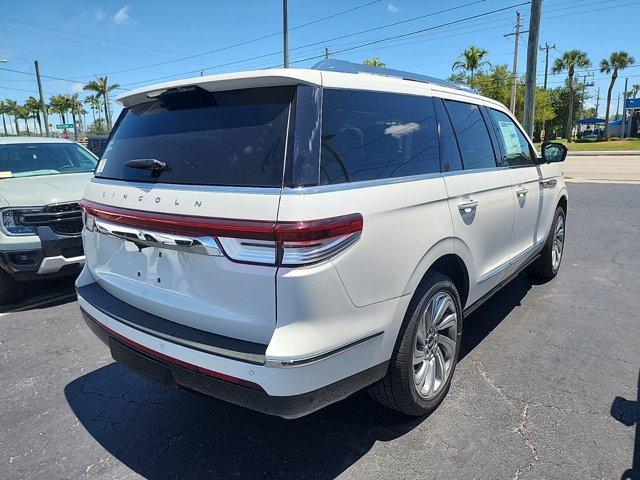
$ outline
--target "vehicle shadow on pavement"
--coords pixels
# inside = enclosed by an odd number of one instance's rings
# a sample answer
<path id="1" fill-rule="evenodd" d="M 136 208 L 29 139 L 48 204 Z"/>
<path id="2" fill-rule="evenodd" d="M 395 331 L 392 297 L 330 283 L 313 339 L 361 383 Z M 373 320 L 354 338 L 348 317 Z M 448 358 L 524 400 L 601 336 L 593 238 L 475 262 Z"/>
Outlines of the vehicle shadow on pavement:
<path id="1" fill-rule="evenodd" d="M 76 300 L 75 289 L 75 276 L 55 279 L 31 282 L 25 286 L 25 295 L 20 301 L 13 304 L 5 305 L 0 306 L 0 314 L 29 310 L 39 308 L 46 308 L 64 304 Z"/>
<path id="2" fill-rule="evenodd" d="M 533 278 L 524 273 L 521 273 L 469 316 L 463 320 L 462 339 L 459 357 L 459 363 L 504 320 L 509 313 L 519 306 L 533 285 L 546 283 L 542 280 Z"/>
<path id="3" fill-rule="evenodd" d="M 364 392 L 357 393 L 347 399 L 301 419 L 289 421 L 257 413 L 187 391 L 161 387 L 127 370 L 116 362 L 81 376 L 66 386 L 65 396 L 74 413 L 91 436 L 115 458 L 140 475 L 150 479 L 175 477 L 188 478 L 335 478 L 368 453 L 377 442 L 387 442 L 407 434 L 425 420 L 403 416 L 376 403 Z M 520 302 L 531 287 L 531 279 L 522 275 L 465 321 L 461 358 L 470 353 Z"/>
<path id="4" fill-rule="evenodd" d="M 611 416 L 615 419 L 627 426 L 635 426 L 635 432 L 634 451 L 631 468 L 624 472 L 621 477 L 621 480 L 640 480 L 640 371 L 639 373 L 636 400 L 628 400 L 619 396 L 614 399 L 611 408 Z"/>

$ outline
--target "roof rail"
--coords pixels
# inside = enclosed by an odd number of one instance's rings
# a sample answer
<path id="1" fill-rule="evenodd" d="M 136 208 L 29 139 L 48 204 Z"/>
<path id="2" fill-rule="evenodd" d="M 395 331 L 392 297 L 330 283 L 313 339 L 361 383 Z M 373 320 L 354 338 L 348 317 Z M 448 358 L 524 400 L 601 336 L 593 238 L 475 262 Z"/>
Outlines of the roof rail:
<path id="1" fill-rule="evenodd" d="M 371 66 L 333 59 L 325 59 L 310 67 L 315 70 L 328 71 L 357 74 L 358 73 L 365 73 L 398 78 L 406 80 L 432 84 L 465 91 L 474 92 L 470 88 L 445 80 L 419 74 L 387 68 Z"/>

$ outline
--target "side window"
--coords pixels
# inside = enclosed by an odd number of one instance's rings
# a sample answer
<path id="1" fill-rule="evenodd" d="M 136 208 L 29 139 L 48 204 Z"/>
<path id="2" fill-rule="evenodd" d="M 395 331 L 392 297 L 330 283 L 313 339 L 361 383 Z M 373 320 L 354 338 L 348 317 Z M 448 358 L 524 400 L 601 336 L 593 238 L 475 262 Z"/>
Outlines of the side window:
<path id="1" fill-rule="evenodd" d="M 457 141 L 453 131 L 452 125 L 442 99 L 435 98 L 434 103 L 439 125 L 441 168 L 441 172 L 457 171 L 463 168 Z"/>
<path id="2" fill-rule="evenodd" d="M 500 163 L 504 166 L 513 166 L 534 165 L 532 153 L 529 145 L 524 135 L 518 127 L 509 116 L 502 112 L 492 109 L 487 109 L 489 110 L 494 130 L 502 151 L 502 158 Z"/>
<path id="3" fill-rule="evenodd" d="M 491 168 L 496 166 L 495 156 L 488 130 L 480 111 L 477 105 L 455 101 L 445 100 L 445 103 L 458 140 L 465 170 L 474 169 Z"/>
<path id="4" fill-rule="evenodd" d="M 432 98 L 388 93 L 348 90 L 327 89 L 323 91 L 320 185 L 335 184 L 440 172 L 437 127 Z"/>

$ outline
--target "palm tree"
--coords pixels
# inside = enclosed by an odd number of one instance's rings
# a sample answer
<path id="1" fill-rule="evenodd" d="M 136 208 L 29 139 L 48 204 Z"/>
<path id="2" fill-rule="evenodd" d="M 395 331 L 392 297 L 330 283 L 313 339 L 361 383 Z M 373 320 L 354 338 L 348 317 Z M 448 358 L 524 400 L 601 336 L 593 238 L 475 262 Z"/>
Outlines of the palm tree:
<path id="1" fill-rule="evenodd" d="M 13 116 L 14 123 L 16 131 L 16 135 L 19 135 L 20 131 L 19 132 L 18 116 L 17 118 L 19 104 L 14 100 L 6 100 L 7 109 L 7 113 L 11 116 Z"/>
<path id="2" fill-rule="evenodd" d="M 24 119 L 27 135 L 30 135 L 30 132 L 28 123 L 28 119 L 31 118 L 32 114 L 31 110 L 25 105 L 18 105 L 16 109 L 16 113 L 15 114 L 16 118 Z"/>
<path id="3" fill-rule="evenodd" d="M 1 100 L 0 101 L 0 113 L 2 117 L 3 127 L 4 131 L 4 135 L 7 136 L 8 132 L 6 124 L 5 113 L 8 113 L 7 106 L 5 102 Z"/>
<path id="4" fill-rule="evenodd" d="M 50 109 L 53 113 L 57 113 L 60 117 L 63 124 L 66 123 L 66 119 L 65 114 L 69 110 L 68 101 L 65 95 L 53 95 L 50 99 Z"/>
<path id="5" fill-rule="evenodd" d="M 386 68 L 386 64 L 378 57 L 374 57 L 366 59 L 363 62 L 364 65 L 376 67 Z"/>
<path id="6" fill-rule="evenodd" d="M 636 98 L 637 96 L 640 92 L 640 84 L 634 84 L 631 88 L 630 94 L 630 98 Z"/>
<path id="7" fill-rule="evenodd" d="M 87 90 L 95 92 L 97 96 L 101 96 L 103 100 L 104 109 L 106 122 L 109 129 L 111 128 L 111 117 L 108 98 L 108 93 L 120 87 L 116 84 L 108 85 L 108 80 L 106 76 L 104 77 L 97 77 L 96 80 L 92 81 L 88 83 L 84 86 L 84 90 Z"/>
<path id="8" fill-rule="evenodd" d="M 471 45 L 460 54 L 459 56 L 465 60 L 455 62 L 452 67 L 453 70 L 461 69 L 470 72 L 470 78 L 472 78 L 476 70 L 490 62 L 483 60 L 488 54 L 486 50 L 478 48 L 472 45 Z"/>
<path id="9" fill-rule="evenodd" d="M 569 101 L 567 118 L 565 126 L 565 138 L 570 141 L 573 124 L 574 89 L 574 80 L 575 70 L 589 67 L 591 63 L 586 52 L 575 49 L 573 50 L 565 51 L 560 58 L 556 58 L 551 72 L 555 74 L 563 71 L 567 71 L 567 84 L 569 92 Z"/>
<path id="10" fill-rule="evenodd" d="M 610 54 L 609 58 L 602 59 L 600 63 L 600 73 L 611 73 L 611 79 L 607 94 L 607 98 L 605 120 L 604 138 L 608 140 L 609 138 L 609 116 L 612 91 L 619 71 L 627 68 L 635 62 L 635 59 L 625 51 L 618 51 Z"/>
<path id="11" fill-rule="evenodd" d="M 96 111 L 97 113 L 97 119 L 101 121 L 102 101 L 98 95 L 90 95 L 85 98 L 85 102 L 89 105 L 92 111 L 93 121 L 94 123 L 96 120 Z"/>
<path id="12" fill-rule="evenodd" d="M 72 117 L 74 132 L 74 138 L 77 139 L 78 137 L 78 133 L 76 121 L 76 115 L 80 115 L 82 110 L 82 106 L 78 99 L 78 93 L 74 94 L 68 95 L 65 96 L 68 109 L 71 113 Z"/>
<path id="13" fill-rule="evenodd" d="M 39 131 L 42 135 L 42 125 L 40 116 L 41 106 L 40 101 L 31 95 L 25 102 L 25 107 L 29 108 L 33 116 L 34 122 L 34 132 L 36 129 L 36 119 L 37 121 Z"/>

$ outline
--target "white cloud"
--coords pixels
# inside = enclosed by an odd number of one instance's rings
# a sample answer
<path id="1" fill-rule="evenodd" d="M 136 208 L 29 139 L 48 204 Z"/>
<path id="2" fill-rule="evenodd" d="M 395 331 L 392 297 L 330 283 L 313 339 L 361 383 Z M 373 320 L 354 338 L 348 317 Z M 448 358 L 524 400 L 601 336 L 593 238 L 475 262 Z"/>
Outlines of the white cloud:
<path id="1" fill-rule="evenodd" d="M 94 14 L 94 18 L 99 22 L 103 20 L 105 18 L 106 14 L 103 10 L 99 8 L 95 8 L 93 12 Z"/>
<path id="2" fill-rule="evenodd" d="M 73 93 L 78 93 L 82 92 L 85 85 L 86 84 L 80 83 L 74 83 L 71 85 L 71 89 Z"/>
<path id="3" fill-rule="evenodd" d="M 395 13 L 400 9 L 394 5 L 395 4 L 389 3 L 386 9 L 389 13 Z"/>
<path id="4" fill-rule="evenodd" d="M 131 9 L 129 5 L 125 5 L 125 6 L 121 8 L 117 11 L 113 17 L 113 21 L 118 25 L 124 25 L 130 23 L 132 19 L 131 16 Z"/>

